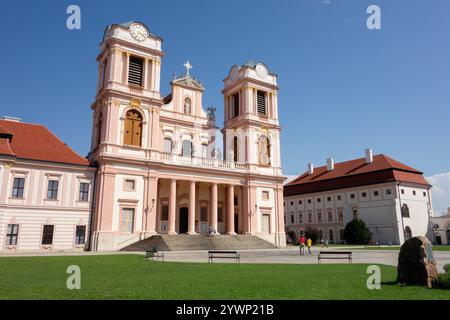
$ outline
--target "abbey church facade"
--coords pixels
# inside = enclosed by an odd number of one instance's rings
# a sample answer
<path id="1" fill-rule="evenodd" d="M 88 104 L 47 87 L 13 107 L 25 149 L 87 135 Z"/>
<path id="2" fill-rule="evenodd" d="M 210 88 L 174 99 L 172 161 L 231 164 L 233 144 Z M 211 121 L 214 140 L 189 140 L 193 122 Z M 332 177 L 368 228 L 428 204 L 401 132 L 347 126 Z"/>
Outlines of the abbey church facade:
<path id="1" fill-rule="evenodd" d="M 223 152 L 216 148 L 215 108 L 205 108 L 202 102 L 203 85 L 191 75 L 189 62 L 185 64 L 186 74 L 171 80 L 171 93 L 164 97 L 160 93 L 160 76 L 163 53 L 160 38 L 150 33 L 146 26 L 140 23 L 112 24 L 106 29 L 98 57 L 99 77 L 96 99 L 92 105 L 93 117 L 93 131 L 89 161 L 97 166 L 95 203 L 92 218 L 92 250 L 115 250 L 156 234 L 205 234 L 212 231 L 221 234 L 238 234 L 255 235 L 280 246 L 285 246 L 283 206 L 283 179 L 280 155 L 280 130 L 277 100 L 277 77 L 263 64 L 249 62 L 241 66 L 233 66 L 224 81 L 224 103 Z"/>
<path id="2" fill-rule="evenodd" d="M 171 93 L 162 97 L 160 89 L 160 74 L 163 55 L 161 38 L 152 34 L 144 24 L 131 22 L 124 24 L 114 24 L 106 27 L 98 57 L 98 80 L 96 97 L 92 105 L 92 136 L 90 152 L 86 160 L 78 155 L 43 126 L 23 123 L 19 119 L 7 118 L 0 121 L 0 231 L 1 251 L 12 252 L 24 250 L 118 250 L 154 235 L 201 234 L 253 235 L 279 246 L 286 246 L 283 207 L 283 179 L 280 155 L 280 131 L 277 100 L 277 77 L 264 64 L 249 62 L 241 66 L 233 65 L 224 81 L 224 124 L 221 137 L 217 136 L 216 107 L 205 108 L 202 101 L 204 86 L 190 74 L 192 66 L 187 61 L 185 74 L 171 80 Z M 215 145 L 223 137 L 223 150 Z M 31 134 L 34 138 L 32 146 L 28 138 Z"/>

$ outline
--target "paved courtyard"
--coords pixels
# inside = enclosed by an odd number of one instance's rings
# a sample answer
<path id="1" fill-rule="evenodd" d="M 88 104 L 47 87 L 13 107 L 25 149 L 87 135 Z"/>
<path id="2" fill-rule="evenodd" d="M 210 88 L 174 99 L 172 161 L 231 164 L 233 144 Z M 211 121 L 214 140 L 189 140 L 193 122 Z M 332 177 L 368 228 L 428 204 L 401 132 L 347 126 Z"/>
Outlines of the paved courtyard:
<path id="1" fill-rule="evenodd" d="M 312 255 L 300 256 L 298 247 L 289 247 L 286 249 L 263 249 L 239 250 L 241 263 L 267 263 L 274 264 L 278 263 L 285 264 L 318 264 L 317 256 L 320 250 L 343 250 L 344 248 L 337 249 L 312 247 Z M 352 252 L 353 263 L 376 264 L 383 264 L 397 266 L 398 251 L 394 250 L 360 250 L 353 248 L 346 249 Z M 204 263 L 208 262 L 208 250 L 203 250 L 199 251 L 165 251 L 165 261 L 178 262 L 195 262 Z M 6 257 L 19 256 L 48 256 L 63 255 L 67 256 L 80 255 L 97 255 L 120 254 L 145 254 L 142 252 L 115 252 L 64 252 L 42 253 L 0 254 L 0 256 Z M 436 260 L 439 272 L 443 272 L 443 266 L 450 263 L 450 251 L 434 251 L 433 253 Z M 347 263 L 347 260 L 323 260 L 322 263 Z M 234 263 L 234 259 L 219 259 L 218 262 Z"/>

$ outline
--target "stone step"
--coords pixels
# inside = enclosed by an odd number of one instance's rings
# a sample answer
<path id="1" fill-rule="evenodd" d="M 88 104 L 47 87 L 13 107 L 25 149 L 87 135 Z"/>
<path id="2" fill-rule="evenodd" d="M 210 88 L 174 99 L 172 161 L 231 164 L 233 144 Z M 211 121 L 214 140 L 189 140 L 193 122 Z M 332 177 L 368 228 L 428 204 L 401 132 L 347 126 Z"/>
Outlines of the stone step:
<path id="1" fill-rule="evenodd" d="M 160 251 L 172 251 L 195 250 L 226 250 L 259 249 L 269 249 L 277 247 L 273 244 L 255 236 L 239 235 L 219 235 L 211 237 L 203 235 L 189 235 L 181 234 L 179 235 L 156 235 L 143 240 L 138 241 L 121 249 L 121 251 L 144 251 L 156 247 Z"/>

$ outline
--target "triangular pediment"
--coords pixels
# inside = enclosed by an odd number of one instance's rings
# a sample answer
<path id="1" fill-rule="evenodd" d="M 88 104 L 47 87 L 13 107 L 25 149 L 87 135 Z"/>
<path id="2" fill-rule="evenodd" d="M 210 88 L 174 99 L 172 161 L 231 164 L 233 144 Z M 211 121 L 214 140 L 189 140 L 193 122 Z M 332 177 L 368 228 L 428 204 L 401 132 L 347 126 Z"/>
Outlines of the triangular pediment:
<path id="1" fill-rule="evenodd" d="M 186 86 L 194 88 L 198 90 L 204 90 L 204 88 L 199 81 L 195 79 L 190 76 L 183 76 L 183 77 L 176 79 L 172 80 L 172 82 L 170 83 L 174 84 Z"/>

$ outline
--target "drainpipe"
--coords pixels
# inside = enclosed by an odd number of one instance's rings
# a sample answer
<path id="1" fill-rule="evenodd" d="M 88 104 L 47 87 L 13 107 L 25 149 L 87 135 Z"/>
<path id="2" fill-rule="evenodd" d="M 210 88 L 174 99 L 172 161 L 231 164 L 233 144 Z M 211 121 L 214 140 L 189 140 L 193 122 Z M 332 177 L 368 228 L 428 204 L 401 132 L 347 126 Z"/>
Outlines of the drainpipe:
<path id="1" fill-rule="evenodd" d="M 430 234 L 432 237 L 432 243 L 436 245 L 436 241 L 435 234 L 431 218 L 432 216 L 432 205 L 431 201 L 430 188 L 432 187 L 428 187 L 427 190 L 428 204 L 427 209 L 429 209 L 428 214 L 429 219 L 428 226 L 430 233 Z"/>

